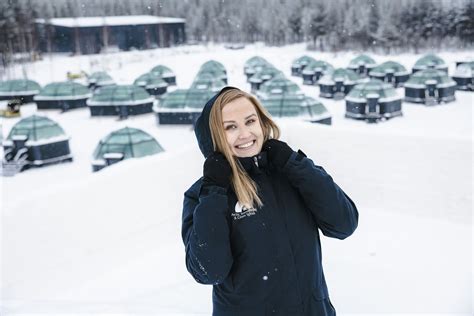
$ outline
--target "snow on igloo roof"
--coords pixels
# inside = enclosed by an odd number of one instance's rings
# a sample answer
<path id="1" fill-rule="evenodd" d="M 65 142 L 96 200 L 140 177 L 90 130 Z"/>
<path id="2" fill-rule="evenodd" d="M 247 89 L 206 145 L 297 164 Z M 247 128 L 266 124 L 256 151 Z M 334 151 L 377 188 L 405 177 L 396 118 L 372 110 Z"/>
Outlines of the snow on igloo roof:
<path id="1" fill-rule="evenodd" d="M 38 19 L 35 20 L 36 23 L 48 24 L 53 25 L 67 27 L 98 27 L 107 25 L 110 26 L 137 25 L 157 24 L 178 23 L 184 23 L 185 19 L 169 17 L 164 17 L 145 15 L 133 15 L 129 16 L 118 16 L 96 17 L 84 17 L 66 18 Z"/>

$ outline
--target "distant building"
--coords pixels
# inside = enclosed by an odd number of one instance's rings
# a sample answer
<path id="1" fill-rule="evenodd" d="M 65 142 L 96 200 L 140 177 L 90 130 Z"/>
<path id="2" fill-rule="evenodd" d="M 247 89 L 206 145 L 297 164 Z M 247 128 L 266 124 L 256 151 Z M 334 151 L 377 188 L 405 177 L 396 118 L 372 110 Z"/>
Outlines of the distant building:
<path id="1" fill-rule="evenodd" d="M 39 36 L 39 51 L 46 52 L 70 52 L 78 54 L 94 54 L 106 50 L 117 50 L 146 49 L 160 47 L 168 47 L 185 42 L 185 19 L 178 18 L 141 15 L 143 16 L 120 16 L 63 18 L 41 19 L 36 20 Z"/>

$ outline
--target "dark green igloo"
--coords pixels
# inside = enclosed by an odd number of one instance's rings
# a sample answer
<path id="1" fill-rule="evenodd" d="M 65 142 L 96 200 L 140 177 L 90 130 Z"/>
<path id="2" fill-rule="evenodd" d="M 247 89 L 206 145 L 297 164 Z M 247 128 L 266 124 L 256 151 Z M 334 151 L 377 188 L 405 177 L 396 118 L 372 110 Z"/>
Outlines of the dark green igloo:
<path id="1" fill-rule="evenodd" d="M 0 100 L 6 100 L 19 99 L 22 103 L 26 103 L 33 102 L 34 95 L 38 94 L 41 88 L 39 84 L 33 80 L 23 79 L 16 79 L 14 80 L 0 81 Z"/>
<path id="2" fill-rule="evenodd" d="M 6 140 L 12 140 L 13 137 L 19 135 L 26 136 L 28 141 L 32 142 L 45 140 L 58 137 L 65 135 L 64 131 L 57 123 L 45 116 L 36 114 L 22 119 L 15 124 L 8 135 Z"/>
<path id="3" fill-rule="evenodd" d="M 158 124 L 193 124 L 202 111 L 203 107 L 209 99 L 213 97 L 215 93 L 207 89 L 179 89 L 167 93 L 161 96 L 157 104 L 153 109 L 156 114 Z"/>
<path id="4" fill-rule="evenodd" d="M 350 61 L 349 66 L 348 64 L 348 69 L 352 70 L 360 75 L 364 76 L 368 74 L 372 68 L 376 67 L 376 63 L 374 59 L 367 55 L 363 54 L 361 54 Z"/>
<path id="5" fill-rule="evenodd" d="M 375 67 L 368 73 L 371 78 L 379 79 L 385 82 L 391 83 L 395 87 L 399 87 L 403 86 L 408 79 L 410 74 L 403 65 L 397 62 L 391 61 L 387 61 Z"/>
<path id="6" fill-rule="evenodd" d="M 253 93 L 257 92 L 264 83 L 270 80 L 276 76 L 283 76 L 283 73 L 281 71 L 270 65 L 269 65 L 262 68 L 258 71 L 248 80 L 251 86 L 251 90 Z"/>
<path id="7" fill-rule="evenodd" d="M 159 76 L 170 85 L 176 85 L 176 76 L 174 72 L 168 67 L 163 65 L 158 65 L 153 68 L 152 68 L 150 72 L 154 74 Z"/>
<path id="8" fill-rule="evenodd" d="M 190 89 L 195 90 L 209 90 L 213 92 L 217 92 L 221 90 L 226 84 L 223 80 L 217 77 L 216 77 L 209 73 L 201 73 L 203 74 L 198 74 L 194 80 L 190 88 Z"/>
<path id="9" fill-rule="evenodd" d="M 200 70 L 205 71 L 219 71 L 227 74 L 225 66 L 221 63 L 217 61 L 213 60 L 210 60 L 201 65 Z"/>
<path id="10" fill-rule="evenodd" d="M 300 89 L 298 85 L 292 81 L 286 78 L 283 74 L 279 74 L 261 85 L 259 90 L 256 94 L 261 95 L 276 93 L 283 93 L 287 94 L 288 93 L 292 94 L 301 93 Z"/>
<path id="11" fill-rule="evenodd" d="M 150 72 L 144 74 L 140 76 L 134 81 L 134 85 L 136 85 L 145 88 L 150 95 L 157 96 L 164 94 L 167 90 L 168 84 L 162 77 L 155 73 Z"/>
<path id="12" fill-rule="evenodd" d="M 339 68 L 323 76 L 318 82 L 320 89 L 320 97 L 340 99 L 344 98 L 356 84 L 360 82 L 360 78 L 358 74 L 351 70 L 343 68 Z"/>
<path id="13" fill-rule="evenodd" d="M 59 124 L 44 116 L 40 115 L 32 115 L 22 119 L 13 126 L 3 144 L 4 148 L 4 164 L 7 165 L 18 172 L 30 167 L 39 166 L 66 161 L 72 161 L 72 157 L 69 145 L 69 138 Z"/>
<path id="14" fill-rule="evenodd" d="M 106 72 L 102 71 L 97 71 L 99 72 L 94 72 L 87 77 L 88 83 L 89 88 L 94 89 L 101 87 L 113 85 L 115 85 L 115 83 L 111 76 Z"/>
<path id="15" fill-rule="evenodd" d="M 86 106 L 86 101 L 92 95 L 88 87 L 79 83 L 72 81 L 65 81 L 63 82 L 57 82 L 51 83 L 42 88 L 39 93 L 34 98 L 38 109 L 60 109 L 64 111 L 75 108 L 84 107 Z"/>
<path id="16" fill-rule="evenodd" d="M 210 60 L 210 61 L 205 62 L 200 68 L 196 77 L 199 77 L 205 74 L 207 74 L 211 75 L 217 79 L 223 80 L 226 85 L 228 81 L 227 78 L 227 72 L 225 68 L 221 63 L 214 60 Z"/>
<path id="17" fill-rule="evenodd" d="M 316 61 L 309 63 L 304 69 L 301 74 L 302 74 L 303 80 L 303 84 L 308 85 L 313 85 L 317 83 L 322 76 L 331 72 L 334 70 L 334 67 L 328 63 L 323 61 L 317 60 Z"/>
<path id="18" fill-rule="evenodd" d="M 271 65 L 267 60 L 259 56 L 254 56 L 246 61 L 244 65 L 244 73 L 247 77 L 247 81 L 256 73 L 260 71 L 264 68 L 266 67 L 270 67 Z"/>
<path id="19" fill-rule="evenodd" d="M 301 76 L 302 72 L 307 65 L 311 63 L 316 61 L 315 59 L 309 56 L 305 55 L 296 59 L 292 62 L 291 69 L 291 75 L 294 76 Z"/>
<path id="20" fill-rule="evenodd" d="M 274 93 L 263 95 L 259 95 L 258 97 L 263 106 L 264 106 L 273 117 L 297 117 L 314 123 L 331 124 L 331 116 L 322 103 L 310 97 L 305 96 L 303 93 L 287 93 L 281 92 L 279 93 Z"/>
<path id="21" fill-rule="evenodd" d="M 448 71 L 448 67 L 444 60 L 434 54 L 428 54 L 418 59 L 414 66 L 413 65 L 412 73 L 416 73 L 418 71 L 428 69 L 434 69 L 443 71 L 447 73 Z"/>
<path id="22" fill-rule="evenodd" d="M 367 120 L 369 122 L 375 122 L 383 119 L 387 119 L 402 115 L 402 98 L 398 96 L 397 92 L 393 86 L 378 79 L 371 79 L 370 81 L 358 84 L 353 88 L 345 98 L 346 102 L 346 117 L 350 118 Z"/>
<path id="23" fill-rule="evenodd" d="M 151 112 L 155 98 L 151 96 L 144 88 L 133 85 L 115 85 L 102 87 L 96 90 L 91 98 L 87 100 L 87 105 L 89 106 L 92 116 L 113 116 L 117 115 L 122 118 L 126 118 L 130 115 L 136 115 Z"/>
<path id="24" fill-rule="evenodd" d="M 457 89 L 460 90 L 470 91 L 474 91 L 474 62 L 468 62 L 466 63 L 462 63 L 457 66 L 454 74 L 452 78 L 457 84 Z"/>
<path id="25" fill-rule="evenodd" d="M 97 171 L 107 166 L 126 159 L 143 157 L 159 153 L 164 151 L 158 142 L 149 134 L 137 128 L 124 127 L 109 134 L 98 142 L 99 143 L 94 151 L 92 165 L 93 171 Z"/>
<path id="26" fill-rule="evenodd" d="M 405 84 L 405 101 L 417 103 L 424 103 L 428 105 L 432 105 L 451 102 L 455 100 L 455 91 L 457 86 L 456 82 L 447 75 L 447 73 L 442 70 L 432 69 L 426 69 L 415 72 Z"/>

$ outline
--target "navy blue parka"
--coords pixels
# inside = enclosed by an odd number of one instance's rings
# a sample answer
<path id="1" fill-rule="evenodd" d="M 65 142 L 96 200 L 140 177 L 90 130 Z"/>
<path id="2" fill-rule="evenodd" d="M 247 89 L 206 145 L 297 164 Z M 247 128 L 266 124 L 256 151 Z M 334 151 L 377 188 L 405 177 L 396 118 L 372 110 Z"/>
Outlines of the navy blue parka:
<path id="1" fill-rule="evenodd" d="M 267 158 L 267 152 L 263 151 L 254 157 L 239 158 L 240 163 L 256 183 L 263 206 L 257 209 L 240 209 L 233 188 L 226 190 L 217 186 L 208 185 L 203 189 L 202 177 L 185 192 L 182 219 L 182 235 L 186 253 L 186 268 L 198 283 L 213 285 L 213 316 L 264 316 L 269 315 L 292 316 L 318 316 L 335 315 L 335 310 L 330 301 L 322 266 L 319 230 L 326 236 L 341 239 L 349 237 L 358 225 L 358 212 L 354 203 L 322 168 L 316 165 L 300 151 L 293 153 L 282 170 L 275 168 Z M 207 103 L 194 128 L 199 146 L 205 157 L 214 152 L 209 128 L 209 114 L 214 101 L 222 91 Z"/>

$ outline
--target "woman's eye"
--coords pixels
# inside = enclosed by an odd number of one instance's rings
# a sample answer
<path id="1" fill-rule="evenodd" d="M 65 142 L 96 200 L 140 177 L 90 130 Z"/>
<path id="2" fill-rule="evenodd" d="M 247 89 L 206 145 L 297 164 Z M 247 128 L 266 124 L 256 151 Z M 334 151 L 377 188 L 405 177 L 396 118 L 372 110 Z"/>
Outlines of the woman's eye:
<path id="1" fill-rule="evenodd" d="M 255 119 L 251 119 L 247 121 L 247 124 L 251 124 L 255 122 Z"/>
<path id="2" fill-rule="evenodd" d="M 225 131 L 226 130 L 234 129 L 235 127 L 235 125 L 228 125 L 225 127 Z"/>

